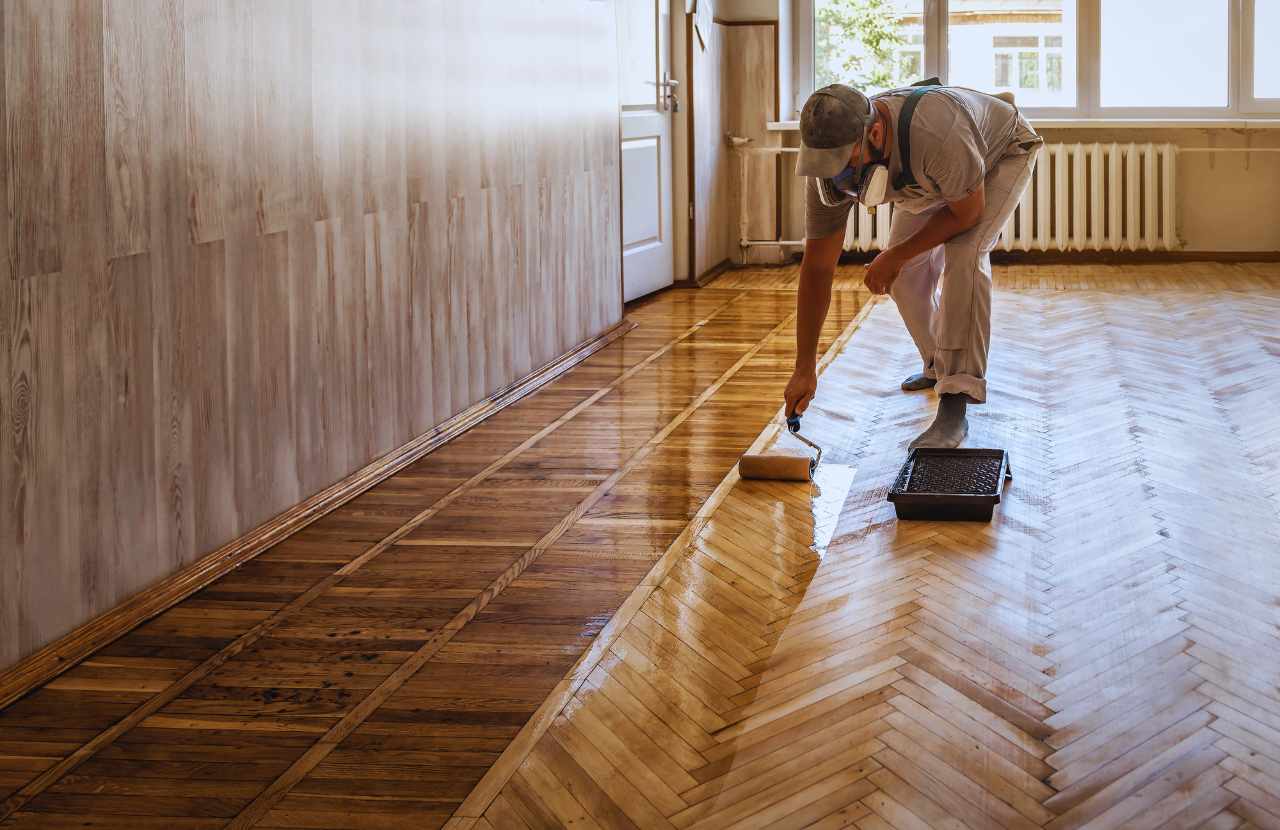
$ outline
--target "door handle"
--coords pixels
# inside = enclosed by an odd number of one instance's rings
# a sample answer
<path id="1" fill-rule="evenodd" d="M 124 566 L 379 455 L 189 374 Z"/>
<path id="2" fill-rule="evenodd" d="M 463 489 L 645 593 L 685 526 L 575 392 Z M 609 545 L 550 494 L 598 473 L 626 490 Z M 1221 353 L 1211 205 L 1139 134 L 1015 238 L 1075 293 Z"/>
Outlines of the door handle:
<path id="1" fill-rule="evenodd" d="M 671 78 L 668 71 L 664 71 L 662 80 L 657 84 L 661 91 L 662 101 L 662 109 L 669 111 L 673 113 L 679 112 L 679 102 L 676 93 L 676 89 L 679 85 L 679 81 Z"/>

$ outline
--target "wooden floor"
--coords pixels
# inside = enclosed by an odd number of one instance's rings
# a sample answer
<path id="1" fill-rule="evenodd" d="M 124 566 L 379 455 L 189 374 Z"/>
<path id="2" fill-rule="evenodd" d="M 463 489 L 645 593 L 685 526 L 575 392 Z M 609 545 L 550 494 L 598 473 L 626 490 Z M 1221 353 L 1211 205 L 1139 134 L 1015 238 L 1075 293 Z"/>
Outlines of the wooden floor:
<path id="1" fill-rule="evenodd" d="M 829 451 L 816 486 L 733 481 L 664 576 L 640 591 L 614 639 L 478 822 L 456 820 L 455 827 L 824 828 L 1280 827 L 1280 461 L 1280 270 L 1211 265 L 1133 269 L 1002 269 L 1000 291 L 991 372 L 991 405 L 975 409 L 969 445 L 1009 448 L 1017 475 L 991 526 L 897 522 L 884 498 L 910 438 L 928 423 L 934 397 L 899 393 L 895 383 L 918 366 L 893 305 L 877 305 L 821 382 L 818 410 L 805 424 Z M 742 284 L 752 277 L 740 273 L 716 284 Z M 781 288 L 788 276 L 765 277 Z"/>
<path id="2" fill-rule="evenodd" d="M 774 414 L 790 362 L 795 270 L 729 273 L 699 292 L 670 292 L 632 311 L 640 327 L 565 377 L 354 501 L 0 713 L 0 827 L 269 828 L 824 827 L 1280 827 L 1280 270 L 1273 265 L 1000 268 L 988 406 L 973 409 L 970 445 L 1009 448 L 1016 476 L 991 525 L 897 523 L 883 497 L 910 439 L 928 423 L 934 396 L 896 390 L 917 361 L 893 306 L 840 290 L 824 344 L 863 314 L 824 372 L 819 402 L 804 424 L 829 449 L 816 485 L 738 482 L 731 465 Z M 846 270 L 839 286 L 854 289 L 858 269 Z"/>
<path id="3" fill-rule="evenodd" d="M 559 379 L 279 545 L 0 713 L 0 826 L 172 828 L 269 827 L 433 827 L 445 822 L 770 419 L 789 372 L 795 297 L 785 292 L 711 288 L 667 293 L 628 311 L 638 327 Z M 864 296 L 841 291 L 823 340 L 829 343 L 858 312 Z"/>

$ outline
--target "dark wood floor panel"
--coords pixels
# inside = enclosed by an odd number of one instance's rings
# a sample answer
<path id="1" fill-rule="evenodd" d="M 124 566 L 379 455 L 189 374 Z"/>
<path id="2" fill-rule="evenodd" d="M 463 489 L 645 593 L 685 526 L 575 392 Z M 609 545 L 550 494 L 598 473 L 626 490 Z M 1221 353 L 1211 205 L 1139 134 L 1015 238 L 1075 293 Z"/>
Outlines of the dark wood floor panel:
<path id="1" fill-rule="evenodd" d="M 88 826 L 187 826 L 220 826 L 254 802 L 336 725 L 357 717 L 358 725 L 255 818 L 257 826 L 428 826 L 442 824 L 682 528 L 774 410 L 782 381 L 775 363 L 794 301 L 785 291 L 672 291 L 632 309 L 638 328 L 539 392 L 530 395 L 141 627 L 0 714 L 0 772 L 8 827 L 88 822 Z M 352 712 L 448 624 L 450 640 L 365 716 Z M 838 301 L 823 340 L 829 342 L 858 309 L 858 297 L 847 293 Z M 479 599 L 483 608 L 461 625 L 455 616 Z"/>

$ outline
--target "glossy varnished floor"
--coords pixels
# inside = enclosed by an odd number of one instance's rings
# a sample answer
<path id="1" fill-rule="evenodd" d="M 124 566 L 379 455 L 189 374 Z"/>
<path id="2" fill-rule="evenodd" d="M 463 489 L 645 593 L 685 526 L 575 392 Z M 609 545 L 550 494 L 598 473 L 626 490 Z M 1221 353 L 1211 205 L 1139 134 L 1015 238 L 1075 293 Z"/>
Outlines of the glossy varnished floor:
<path id="1" fill-rule="evenodd" d="M 830 449 L 817 485 L 737 482 L 731 466 L 773 415 L 790 366 L 795 270 L 729 273 L 699 292 L 670 292 L 630 312 L 639 328 L 571 373 L 257 559 L 0 714 L 4 827 L 551 828 L 864 827 L 1280 827 L 1280 417 L 1280 267 L 1199 264 L 1178 266 L 1000 268 L 989 406 L 975 409 L 970 444 L 1008 447 L 1017 475 L 992 524 L 898 524 L 883 499 L 910 438 L 926 425 L 934 397 L 896 391 L 917 360 L 891 303 L 874 304 L 828 367 L 807 429 Z M 830 344 L 863 309 L 854 268 L 844 272 L 824 341 Z"/>
<path id="2" fill-rule="evenodd" d="M 434 827 L 444 823 L 776 411 L 793 339 L 794 296 L 785 292 L 713 289 L 668 292 L 628 311 L 638 327 L 546 388 L 509 408 L 120 640 L 0 713 L 0 826 L 17 827 L 219 828 L 224 827 Z M 823 338 L 828 344 L 857 313 L 862 295 L 843 291 Z"/>
<path id="3" fill-rule="evenodd" d="M 1190 265 L 1134 268 L 1013 268 L 1000 270 L 989 406 L 973 410 L 970 445 L 1009 448 L 1016 476 L 992 524 L 898 523 L 884 498 L 910 439 L 929 422 L 933 394 L 904 395 L 895 385 L 918 364 L 892 303 L 877 304 L 824 376 L 808 430 L 829 450 L 816 485 L 727 481 L 684 546 L 624 605 L 603 658 L 578 672 L 584 678 L 479 820 L 460 818 L 455 827 L 826 828 L 1271 828 L 1280 826 L 1280 362 L 1280 269 L 1270 266 Z M 787 273 L 758 278 L 785 287 Z M 750 275 L 733 275 L 717 284 L 743 284 Z"/>

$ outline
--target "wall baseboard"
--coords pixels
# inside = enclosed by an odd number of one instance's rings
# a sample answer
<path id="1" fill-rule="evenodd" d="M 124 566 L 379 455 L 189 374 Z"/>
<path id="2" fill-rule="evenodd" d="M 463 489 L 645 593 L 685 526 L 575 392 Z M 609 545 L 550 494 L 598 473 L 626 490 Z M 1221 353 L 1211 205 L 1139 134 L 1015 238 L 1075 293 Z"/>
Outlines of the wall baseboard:
<path id="1" fill-rule="evenodd" d="M 731 270 L 734 266 L 731 260 L 726 258 L 726 259 L 708 269 L 701 275 L 694 279 L 679 280 L 673 283 L 673 287 L 682 288 L 700 288 L 705 286 L 726 271 Z"/>
<path id="2" fill-rule="evenodd" d="M 625 318 L 610 329 L 456 415 L 440 425 L 380 457 L 355 472 L 146 589 L 0 672 L 0 710 L 79 663 L 89 655 L 247 562 L 266 549 L 318 519 L 501 410 L 552 381 L 637 326 Z"/>

